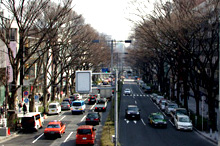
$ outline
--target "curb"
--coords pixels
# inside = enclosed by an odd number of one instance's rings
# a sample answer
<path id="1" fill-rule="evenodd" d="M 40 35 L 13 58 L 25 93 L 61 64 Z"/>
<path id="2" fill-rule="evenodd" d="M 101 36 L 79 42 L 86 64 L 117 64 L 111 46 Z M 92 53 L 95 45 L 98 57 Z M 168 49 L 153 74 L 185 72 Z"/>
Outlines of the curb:
<path id="1" fill-rule="evenodd" d="M 6 136 L 0 136 L 0 143 L 7 141 L 17 136 L 18 132 L 15 132 L 11 134 Z"/>
<path id="2" fill-rule="evenodd" d="M 194 127 L 193 126 L 194 131 L 201 135 L 210 141 L 216 144 L 218 144 L 218 141 L 213 139 L 210 137 L 204 134 L 200 131 L 198 130 Z"/>

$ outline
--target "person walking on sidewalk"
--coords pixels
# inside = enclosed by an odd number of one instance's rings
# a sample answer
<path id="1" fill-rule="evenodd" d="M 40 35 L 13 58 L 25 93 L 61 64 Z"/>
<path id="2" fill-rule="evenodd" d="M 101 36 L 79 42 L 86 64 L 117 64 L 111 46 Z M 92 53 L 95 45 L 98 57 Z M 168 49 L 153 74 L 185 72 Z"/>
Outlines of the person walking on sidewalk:
<path id="1" fill-rule="evenodd" d="M 19 109 L 19 114 L 21 112 L 22 104 L 20 101 L 18 105 Z"/>
<path id="2" fill-rule="evenodd" d="M 23 105 L 23 114 L 25 115 L 27 111 L 27 107 L 25 103 Z"/>

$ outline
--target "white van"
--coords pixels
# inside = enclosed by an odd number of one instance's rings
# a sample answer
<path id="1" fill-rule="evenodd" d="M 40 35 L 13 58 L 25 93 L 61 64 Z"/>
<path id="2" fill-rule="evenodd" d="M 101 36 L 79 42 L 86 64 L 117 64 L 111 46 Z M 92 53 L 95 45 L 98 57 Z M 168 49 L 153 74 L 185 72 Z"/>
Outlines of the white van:
<path id="1" fill-rule="evenodd" d="M 30 112 L 28 113 L 27 113 L 23 116 L 21 118 L 21 123 L 22 129 L 27 130 L 32 129 L 37 130 L 42 127 L 44 122 L 44 118 L 43 118 L 41 113 L 39 112 Z"/>
<path id="2" fill-rule="evenodd" d="M 85 112 L 86 104 L 85 106 L 85 101 L 83 100 L 76 100 L 72 102 L 71 107 L 72 114 L 77 113 L 81 113 Z"/>
<path id="3" fill-rule="evenodd" d="M 48 107 L 48 114 L 59 114 L 61 111 L 61 105 L 57 102 L 55 103 L 50 103 Z"/>

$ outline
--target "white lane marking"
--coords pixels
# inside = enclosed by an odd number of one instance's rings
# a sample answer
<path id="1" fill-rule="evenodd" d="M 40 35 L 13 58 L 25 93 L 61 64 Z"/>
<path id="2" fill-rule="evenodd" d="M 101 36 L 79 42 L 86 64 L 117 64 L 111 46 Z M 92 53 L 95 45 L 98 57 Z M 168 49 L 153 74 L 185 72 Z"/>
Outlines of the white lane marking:
<path id="1" fill-rule="evenodd" d="M 162 113 L 164 116 L 165 118 L 166 116 L 166 115 L 163 111 Z"/>
<path id="2" fill-rule="evenodd" d="M 142 95 L 143 94 L 139 95 L 142 96 Z"/>
<path id="3" fill-rule="evenodd" d="M 129 121 L 130 120 L 124 119 L 128 125 Z"/>
<path id="4" fill-rule="evenodd" d="M 32 142 L 33 143 L 34 143 L 45 134 L 43 132 L 39 137 Z"/>
<path id="5" fill-rule="evenodd" d="M 89 109 L 92 110 L 93 109 L 96 104 L 96 103 Z"/>
<path id="6" fill-rule="evenodd" d="M 63 120 L 66 116 L 63 116 L 59 121 Z"/>
<path id="7" fill-rule="evenodd" d="M 137 104 L 137 101 L 135 99 L 135 104 Z"/>
<path id="8" fill-rule="evenodd" d="M 170 120 L 168 121 L 174 126 L 175 126 L 173 122 Z"/>
<path id="9" fill-rule="evenodd" d="M 71 132 L 64 141 L 64 144 L 66 142 L 73 133 L 74 132 Z"/>
<path id="10" fill-rule="evenodd" d="M 145 127 L 146 125 L 143 119 L 141 119 L 141 120 L 144 125 Z"/>
<path id="11" fill-rule="evenodd" d="M 86 114 L 81 120 L 81 122 L 84 121 L 85 117 L 86 119 Z"/>
<path id="12" fill-rule="evenodd" d="M 83 100 L 85 101 L 89 98 L 88 97 Z"/>
<path id="13" fill-rule="evenodd" d="M 136 124 L 138 122 L 134 120 L 133 122 Z"/>
<path id="14" fill-rule="evenodd" d="M 59 117 L 63 115 L 63 113 L 61 113 L 58 115 Z"/>

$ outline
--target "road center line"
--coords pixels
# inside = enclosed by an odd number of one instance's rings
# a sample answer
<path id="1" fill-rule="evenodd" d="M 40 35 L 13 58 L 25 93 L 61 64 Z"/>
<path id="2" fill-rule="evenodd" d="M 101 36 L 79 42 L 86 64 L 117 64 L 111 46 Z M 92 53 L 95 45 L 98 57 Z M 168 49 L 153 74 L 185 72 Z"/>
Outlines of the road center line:
<path id="1" fill-rule="evenodd" d="M 63 120 L 66 116 L 63 116 L 59 121 Z"/>
<path id="2" fill-rule="evenodd" d="M 143 119 L 141 119 L 141 120 L 144 125 L 145 127 L 146 125 Z"/>
<path id="3" fill-rule="evenodd" d="M 34 143 L 45 134 L 43 132 L 39 137 L 32 142 L 33 143 Z"/>
<path id="4" fill-rule="evenodd" d="M 64 144 L 66 142 L 73 133 L 74 132 L 71 132 L 64 141 Z"/>
<path id="5" fill-rule="evenodd" d="M 85 117 L 86 119 L 86 114 L 81 120 L 81 122 L 84 121 Z"/>

